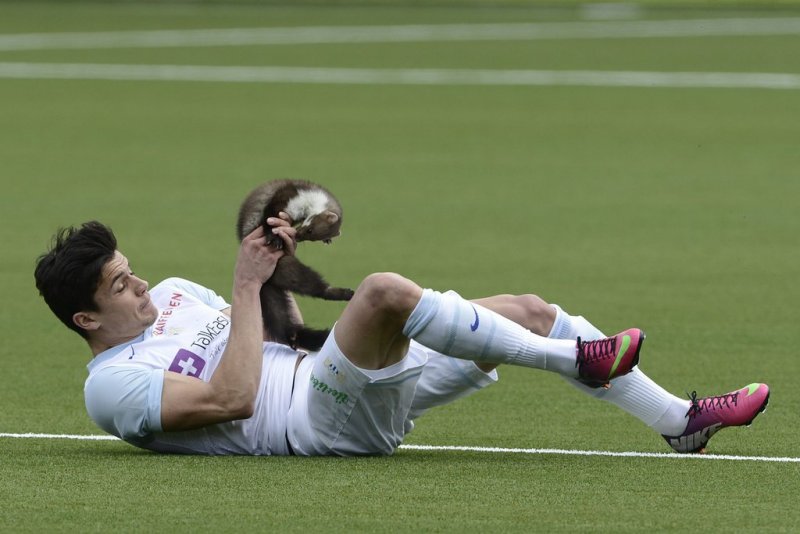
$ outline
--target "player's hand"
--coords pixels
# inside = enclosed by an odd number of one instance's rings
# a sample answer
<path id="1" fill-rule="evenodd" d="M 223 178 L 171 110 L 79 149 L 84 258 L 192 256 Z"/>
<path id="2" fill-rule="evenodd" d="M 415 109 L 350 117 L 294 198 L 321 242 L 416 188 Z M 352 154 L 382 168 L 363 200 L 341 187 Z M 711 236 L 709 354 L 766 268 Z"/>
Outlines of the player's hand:
<path id="1" fill-rule="evenodd" d="M 268 238 L 265 234 L 263 226 L 258 226 L 255 230 L 242 239 L 236 263 L 234 278 L 235 284 L 256 284 L 258 288 L 272 276 L 278 261 L 286 252 L 282 249 L 268 245 Z"/>
<path id="2" fill-rule="evenodd" d="M 286 255 L 295 255 L 297 241 L 296 240 L 297 231 L 292 225 L 291 217 L 286 212 L 280 212 L 277 218 L 273 217 L 267 218 L 267 224 L 272 227 L 272 233 L 282 241 L 282 247 Z"/>

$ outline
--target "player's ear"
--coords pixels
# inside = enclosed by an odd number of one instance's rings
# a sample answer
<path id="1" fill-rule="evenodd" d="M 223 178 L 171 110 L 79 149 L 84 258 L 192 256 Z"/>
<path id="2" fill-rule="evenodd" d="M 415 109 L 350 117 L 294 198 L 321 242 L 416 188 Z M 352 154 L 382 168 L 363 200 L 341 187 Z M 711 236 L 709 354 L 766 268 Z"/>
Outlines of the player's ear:
<path id="1" fill-rule="evenodd" d="M 73 321 L 78 327 L 88 331 L 92 331 L 96 330 L 100 327 L 100 323 L 95 316 L 95 315 L 89 312 L 78 312 L 73 315 Z"/>

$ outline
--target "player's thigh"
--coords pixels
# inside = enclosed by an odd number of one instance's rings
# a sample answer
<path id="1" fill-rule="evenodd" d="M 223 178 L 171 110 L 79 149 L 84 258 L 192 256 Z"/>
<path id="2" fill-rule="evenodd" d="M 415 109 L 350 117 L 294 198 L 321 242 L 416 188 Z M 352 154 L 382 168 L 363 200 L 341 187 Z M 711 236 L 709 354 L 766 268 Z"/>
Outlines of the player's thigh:
<path id="1" fill-rule="evenodd" d="M 498 381 L 498 373 L 494 370 L 486 372 L 482 370 L 476 362 L 454 358 L 437 352 L 412 342 L 412 350 L 417 347 L 421 347 L 427 353 L 427 361 L 417 385 L 409 416 L 412 420 L 417 418 L 432 408 L 445 405 L 472 394 Z"/>
<path id="2" fill-rule="evenodd" d="M 377 370 L 360 369 L 345 357 L 332 334 L 319 352 L 304 359 L 298 370 L 289 416 L 288 435 L 290 444 L 298 455 L 390 455 L 402 441 L 406 428 L 406 422 L 414 397 L 416 385 L 426 361 L 426 354 L 422 351 L 411 351 L 399 362 L 389 367 Z M 334 332 L 340 327 L 337 322 Z"/>

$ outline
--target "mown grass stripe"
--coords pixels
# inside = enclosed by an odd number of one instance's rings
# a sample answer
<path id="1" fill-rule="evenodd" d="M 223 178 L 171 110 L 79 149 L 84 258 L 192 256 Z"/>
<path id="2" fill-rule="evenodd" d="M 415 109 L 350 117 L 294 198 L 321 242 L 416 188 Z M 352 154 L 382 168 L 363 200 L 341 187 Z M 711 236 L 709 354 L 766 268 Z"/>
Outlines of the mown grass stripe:
<path id="1" fill-rule="evenodd" d="M 774 35 L 800 35 L 800 18 L 790 18 L 745 18 L 678 20 L 588 21 L 566 22 L 399 25 L 290 27 L 123 31 L 39 33 L 25 33 L 0 35 L 0 51 L 55 49 L 143 48 L 225 46 L 283 45 L 380 42 L 503 41 L 554 39 L 594 39 L 663 38 Z"/>
<path id="2" fill-rule="evenodd" d="M 136 65 L 116 64 L 44 63 L 0 62 L 0 78 L 13 79 L 39 79 L 209 82 L 214 83 L 280 83 L 313 84 L 392 85 L 506 86 L 578 86 L 601 87 L 682 88 L 765 89 L 800 90 L 800 74 L 784 73 L 680 72 L 616 71 L 581 71 L 453 69 L 384 69 L 241 66 Z"/>

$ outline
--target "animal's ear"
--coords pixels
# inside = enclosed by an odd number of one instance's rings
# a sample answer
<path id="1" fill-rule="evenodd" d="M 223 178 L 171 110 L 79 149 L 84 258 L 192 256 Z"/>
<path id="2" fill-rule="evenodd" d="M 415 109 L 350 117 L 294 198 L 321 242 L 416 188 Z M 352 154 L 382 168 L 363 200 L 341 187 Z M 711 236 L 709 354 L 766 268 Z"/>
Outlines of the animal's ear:
<path id="1" fill-rule="evenodd" d="M 327 211 L 322 215 L 324 216 L 324 220 L 329 224 L 334 224 L 339 220 L 339 216 L 335 213 L 331 211 Z"/>

